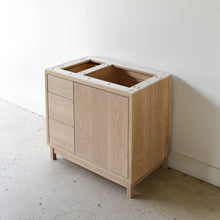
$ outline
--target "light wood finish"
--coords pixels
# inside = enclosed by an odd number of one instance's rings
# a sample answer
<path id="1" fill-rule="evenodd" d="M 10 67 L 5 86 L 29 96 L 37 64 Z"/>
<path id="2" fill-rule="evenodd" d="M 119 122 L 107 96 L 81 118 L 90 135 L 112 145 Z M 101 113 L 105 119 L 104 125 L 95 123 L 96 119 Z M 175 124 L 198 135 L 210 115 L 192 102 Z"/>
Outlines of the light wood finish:
<path id="1" fill-rule="evenodd" d="M 134 185 L 132 184 L 127 184 L 127 195 L 129 198 L 133 198 L 134 196 Z"/>
<path id="2" fill-rule="evenodd" d="M 48 105 L 49 107 L 48 100 L 48 75 L 45 70 L 45 99 L 46 115 L 46 140 L 48 145 L 50 144 L 49 131 L 49 110 Z"/>
<path id="3" fill-rule="evenodd" d="M 48 144 L 51 148 L 51 159 L 56 159 L 57 154 L 77 164 L 117 183 L 121 185 L 127 189 L 127 196 L 131 199 L 134 195 L 134 188 L 145 178 L 156 169 L 161 166 L 166 168 L 168 155 L 170 151 L 171 133 L 172 87 L 172 79 L 170 75 L 161 73 L 156 71 L 146 70 L 139 68 L 136 69 L 132 67 L 100 59 L 84 58 L 78 60 L 69 62 L 58 66 L 47 69 L 45 73 L 47 137 Z"/>
<path id="4" fill-rule="evenodd" d="M 133 153 L 133 148 L 134 150 L 132 143 L 132 98 L 133 97 L 129 98 L 129 117 L 128 121 L 129 119 L 128 132 L 128 178 L 130 183 L 132 183 L 132 175 L 133 177 L 132 169 Z"/>
<path id="5" fill-rule="evenodd" d="M 103 82 L 105 82 L 104 86 L 101 80 L 99 80 L 100 83 L 98 83 L 97 83 L 96 79 L 88 76 L 86 79 L 85 76 L 78 73 L 67 74 L 62 74 L 58 72 L 54 72 L 53 70 L 46 70 L 47 74 L 57 77 L 61 77 L 66 80 L 68 80 L 72 82 L 77 82 L 83 84 L 85 84 L 92 87 L 106 91 L 118 94 L 123 96 L 130 97 L 133 95 L 131 94 L 127 91 L 121 90 L 121 86 L 119 85 L 118 85 L 103 81 Z M 127 87 L 125 87 L 126 89 L 127 90 Z M 76 76 L 75 76 L 76 74 L 78 75 Z M 74 74 L 74 77 L 73 76 Z"/>
<path id="6" fill-rule="evenodd" d="M 91 73 L 85 75 L 87 75 L 87 76 L 99 79 L 105 80 L 105 81 L 117 84 L 128 87 L 130 87 L 139 83 L 151 77 L 151 76 L 138 73 L 134 71 L 124 69 L 124 68 L 115 67 L 114 65 L 111 65 L 95 71 Z"/>
<path id="7" fill-rule="evenodd" d="M 122 176 L 127 177 L 128 157 L 128 98 L 106 92 L 87 86 L 75 83 L 74 90 L 75 112 L 75 131 L 76 155 L 89 160 L 97 164 Z"/>
<path id="8" fill-rule="evenodd" d="M 124 64 L 113 61 L 95 57 L 84 57 L 79 59 L 75 60 L 49 68 L 45 70 L 46 74 L 55 76 L 72 81 L 77 82 L 91 86 L 95 88 L 103 89 L 103 90 L 119 94 L 130 98 L 132 94 L 133 94 L 153 84 L 170 76 L 170 74 L 144 68 L 136 67 L 126 64 Z M 105 79 L 102 80 L 87 76 L 89 74 L 96 71 L 96 70 L 103 69 L 108 66 L 112 66 L 113 65 L 118 68 L 122 68 L 122 69 L 144 75 L 148 78 L 131 87 L 128 87 L 106 81 Z M 65 70 L 75 65 L 84 63 L 89 61 L 91 61 L 101 64 L 95 67 L 85 70 L 79 73 L 70 72 Z"/>
<path id="9" fill-rule="evenodd" d="M 168 157 L 165 157 L 165 158 L 161 166 L 164 168 L 168 168 Z"/>
<path id="10" fill-rule="evenodd" d="M 54 145 L 58 146 L 64 149 L 73 153 L 74 151 L 74 141 L 73 128 L 69 126 L 52 119 L 49 119 L 49 123 L 50 143 Z"/>
<path id="11" fill-rule="evenodd" d="M 88 69 L 96 66 L 100 64 L 90 61 L 88 61 L 88 62 L 80 64 L 77 64 L 67 68 L 64 68 L 64 69 L 69 71 L 71 72 L 75 72 L 75 73 Z"/>
<path id="12" fill-rule="evenodd" d="M 48 75 L 48 91 L 52 93 L 59 94 L 57 95 L 63 96 L 70 99 L 73 99 L 73 82 L 72 82 L 68 80 L 63 79 L 59 77 L 51 76 L 53 75 Z"/>
<path id="13" fill-rule="evenodd" d="M 54 148 L 52 147 L 50 147 L 50 154 L 51 160 L 56 160 L 56 155 L 54 151 Z"/>
<path id="14" fill-rule="evenodd" d="M 101 167 L 89 161 L 75 155 L 56 146 L 52 146 L 54 147 L 54 152 L 59 155 L 85 168 L 108 179 L 122 186 L 127 188 L 128 180 L 125 178 L 119 175 L 118 175 L 111 171 Z"/>
<path id="15" fill-rule="evenodd" d="M 64 123 L 68 125 L 73 126 L 73 100 L 65 98 L 61 96 L 49 93 L 48 95 L 49 111 L 49 118 L 51 118 Z"/>
<path id="16" fill-rule="evenodd" d="M 171 119 L 171 86 L 171 76 L 154 84 L 144 89 L 139 92 L 134 94 L 132 98 L 132 108 L 133 112 L 132 116 L 133 140 L 133 147 L 134 147 L 132 164 L 133 170 L 133 182 L 134 182 L 154 167 L 157 163 L 161 161 L 168 155 L 170 146 L 171 134 L 171 127 L 170 123 Z"/>
<path id="17" fill-rule="evenodd" d="M 86 74 L 86 76 L 99 79 L 104 80 L 108 82 L 117 83 L 117 76 L 118 75 L 114 74 L 114 68 L 111 64 L 111 66 L 108 66 L 98 70 L 92 72 L 88 74 Z"/>

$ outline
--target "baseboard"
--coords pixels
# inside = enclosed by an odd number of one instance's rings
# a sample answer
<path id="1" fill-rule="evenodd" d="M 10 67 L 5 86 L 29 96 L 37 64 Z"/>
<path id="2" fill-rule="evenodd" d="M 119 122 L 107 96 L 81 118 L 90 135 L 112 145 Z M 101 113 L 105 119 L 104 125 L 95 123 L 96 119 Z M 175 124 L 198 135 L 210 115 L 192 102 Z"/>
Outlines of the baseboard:
<path id="1" fill-rule="evenodd" d="M 8 101 L 21 107 L 36 113 L 40 115 L 44 115 L 45 117 L 45 108 L 43 100 L 42 100 L 41 104 L 40 102 L 38 102 L 32 98 L 30 98 L 16 91 L 9 90 L 0 88 L 0 98 L 4 100 Z"/>
<path id="2" fill-rule="evenodd" d="M 169 155 L 168 162 L 168 166 L 172 168 L 187 174 L 191 176 L 195 177 L 212 184 L 217 186 L 220 187 L 220 169 L 214 167 L 209 165 L 192 159 L 182 155 L 175 152 L 171 152 Z"/>
<path id="3" fill-rule="evenodd" d="M 168 166 L 172 168 L 185 173 L 189 175 L 200 179 L 217 186 L 220 187 L 220 169 L 214 167 L 204 163 L 198 161 L 175 152 L 171 152 L 169 155 L 168 162 Z M 40 103 L 17 92 L 0 88 L 0 98 L 8 101 L 31 111 L 37 113 L 41 115 L 45 115 L 45 108 L 44 103 Z"/>

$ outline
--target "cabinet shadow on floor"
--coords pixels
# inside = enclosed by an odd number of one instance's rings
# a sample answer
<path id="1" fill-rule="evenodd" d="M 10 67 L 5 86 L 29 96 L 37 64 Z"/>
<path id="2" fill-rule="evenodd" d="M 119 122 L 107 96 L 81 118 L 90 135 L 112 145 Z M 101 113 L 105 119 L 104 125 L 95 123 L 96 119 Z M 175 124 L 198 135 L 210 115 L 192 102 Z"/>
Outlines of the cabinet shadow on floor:
<path id="1" fill-rule="evenodd" d="M 164 209 L 169 210 L 175 210 L 180 213 L 186 211 L 192 215 L 196 216 L 201 215 L 209 216 L 209 213 L 215 214 L 220 214 L 219 206 L 220 202 L 220 188 L 205 182 L 193 177 L 187 175 L 183 173 L 170 168 L 167 169 L 159 168 L 148 177 L 140 184 L 136 187 L 135 191 L 135 195 L 134 199 L 143 201 L 155 203 L 160 206 Z"/>

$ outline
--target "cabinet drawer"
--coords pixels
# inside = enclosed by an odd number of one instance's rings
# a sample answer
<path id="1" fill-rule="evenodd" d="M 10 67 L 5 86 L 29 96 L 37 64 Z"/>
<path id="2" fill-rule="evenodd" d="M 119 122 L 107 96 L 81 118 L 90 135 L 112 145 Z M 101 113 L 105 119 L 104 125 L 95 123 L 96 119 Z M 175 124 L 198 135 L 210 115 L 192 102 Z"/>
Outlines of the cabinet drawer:
<path id="1" fill-rule="evenodd" d="M 48 90 L 49 92 L 57 94 L 65 97 L 71 99 L 73 99 L 73 83 L 74 82 L 57 77 L 50 75 L 48 75 Z"/>
<path id="2" fill-rule="evenodd" d="M 49 112 L 49 118 L 51 118 L 64 123 L 68 125 L 73 126 L 73 100 L 68 99 L 54 94 L 48 93 Z"/>
<path id="3" fill-rule="evenodd" d="M 73 153 L 74 151 L 74 142 L 73 127 L 71 127 L 62 123 L 56 121 L 52 119 L 49 119 L 49 125 L 50 143 L 53 145 L 55 145 Z"/>

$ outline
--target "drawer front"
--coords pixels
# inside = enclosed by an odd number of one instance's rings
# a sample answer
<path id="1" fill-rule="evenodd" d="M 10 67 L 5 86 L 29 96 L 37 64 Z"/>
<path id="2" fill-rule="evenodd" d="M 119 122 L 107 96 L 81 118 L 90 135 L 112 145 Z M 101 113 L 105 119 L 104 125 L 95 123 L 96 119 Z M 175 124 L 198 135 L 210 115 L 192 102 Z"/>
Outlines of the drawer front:
<path id="1" fill-rule="evenodd" d="M 64 123 L 68 125 L 73 126 L 73 100 L 68 99 L 54 94 L 48 93 L 48 100 L 49 114 L 49 118 L 51 118 Z"/>
<path id="2" fill-rule="evenodd" d="M 52 93 L 60 95 L 70 99 L 73 99 L 73 82 L 68 80 L 67 80 L 57 77 L 50 75 L 48 75 L 48 91 Z"/>
<path id="3" fill-rule="evenodd" d="M 73 127 L 71 127 L 62 123 L 56 121 L 52 119 L 49 119 L 49 125 L 50 143 L 53 145 L 57 146 L 66 150 L 70 152 L 74 153 L 74 142 Z"/>

